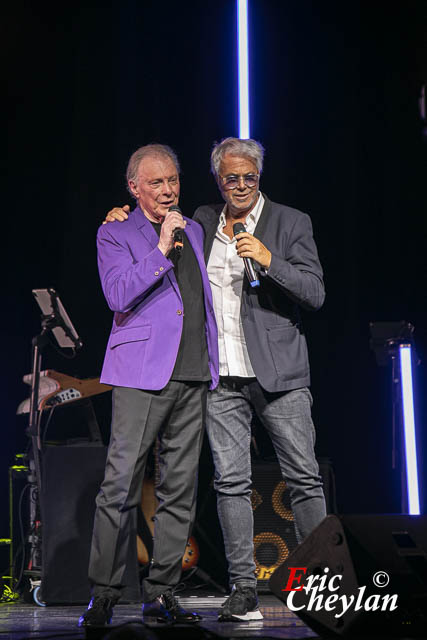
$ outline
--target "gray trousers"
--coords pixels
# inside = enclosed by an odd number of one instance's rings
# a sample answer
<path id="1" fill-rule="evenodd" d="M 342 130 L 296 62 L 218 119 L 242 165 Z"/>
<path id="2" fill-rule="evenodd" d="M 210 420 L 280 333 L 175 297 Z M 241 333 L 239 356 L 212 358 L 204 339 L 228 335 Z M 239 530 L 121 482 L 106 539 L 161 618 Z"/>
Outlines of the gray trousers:
<path id="1" fill-rule="evenodd" d="M 135 514 L 141 499 L 141 489 L 149 450 L 158 435 L 160 480 L 156 492 L 159 504 L 156 512 L 155 521 L 153 558 L 148 576 L 143 582 L 143 601 L 148 602 L 179 582 L 181 574 L 181 564 L 195 513 L 197 469 L 201 449 L 206 405 L 207 384 L 170 381 L 162 391 L 150 391 L 120 387 L 114 387 L 111 435 L 104 478 L 97 499 L 89 567 L 89 578 L 92 584 L 93 595 L 107 595 L 116 601 L 121 596 L 128 546 L 137 542 L 131 532 Z"/>

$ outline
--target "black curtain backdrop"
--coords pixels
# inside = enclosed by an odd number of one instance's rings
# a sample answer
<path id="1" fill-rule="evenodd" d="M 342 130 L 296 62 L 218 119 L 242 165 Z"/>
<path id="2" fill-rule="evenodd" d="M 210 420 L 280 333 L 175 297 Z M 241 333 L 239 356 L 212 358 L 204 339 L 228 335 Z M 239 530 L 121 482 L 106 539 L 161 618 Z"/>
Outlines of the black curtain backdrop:
<path id="1" fill-rule="evenodd" d="M 267 151 L 262 187 L 270 198 L 310 213 L 325 274 L 327 298 L 322 311 L 304 316 L 312 363 L 312 386 L 319 455 L 331 456 L 336 470 L 339 508 L 344 512 L 391 512 L 400 510 L 399 479 L 391 468 L 391 417 L 390 370 L 378 368 L 369 346 L 369 321 L 406 320 L 413 322 L 420 363 L 416 374 L 420 458 L 425 460 L 427 326 L 426 283 L 426 165 L 427 139 L 423 137 L 418 102 L 421 85 L 427 81 L 427 4 L 422 1 L 250 1 L 252 135 L 263 143 Z M 128 157 L 139 146 L 153 141 L 167 143 L 177 150 L 182 164 L 182 210 L 190 216 L 197 205 L 219 200 L 209 168 L 211 143 L 238 132 L 235 3 L 231 1 L 174 3 L 147 1 L 38 3 L 15 0 L 2 19 L 2 39 L 8 89 L 6 100 L 9 147 L 5 171 L 9 177 L 2 215 L 3 255 L 1 334 L 2 351 L 0 481 L 0 511 L 7 515 L 7 470 L 15 454 L 26 449 L 25 421 L 15 416 L 16 407 L 29 391 L 20 379 L 30 370 L 30 342 L 39 330 L 39 314 L 30 289 L 55 286 L 86 346 L 74 361 L 62 360 L 53 350 L 46 351 L 43 366 L 83 377 L 99 375 L 112 317 L 103 298 L 97 275 L 95 240 L 97 227 L 112 206 L 131 202 L 123 180 Z M 0 536 L 7 535 L 7 520 L 4 516 Z"/>

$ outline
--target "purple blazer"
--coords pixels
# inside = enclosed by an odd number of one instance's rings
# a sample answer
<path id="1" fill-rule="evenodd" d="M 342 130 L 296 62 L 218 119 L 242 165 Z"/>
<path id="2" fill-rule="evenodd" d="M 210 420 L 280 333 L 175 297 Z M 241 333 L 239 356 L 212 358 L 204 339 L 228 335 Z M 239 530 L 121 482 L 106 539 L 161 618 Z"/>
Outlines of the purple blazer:
<path id="1" fill-rule="evenodd" d="M 103 291 L 110 309 L 115 312 L 101 376 L 101 382 L 112 385 L 160 391 L 169 382 L 175 363 L 181 338 L 183 322 L 183 304 L 171 261 L 158 248 L 158 235 L 140 208 L 136 208 L 125 222 L 101 225 L 97 233 L 98 265 Z M 211 292 L 203 254 L 203 230 L 199 224 L 185 217 L 187 224 L 185 231 L 198 262 L 202 278 L 206 319 L 205 327 L 211 377 L 211 390 L 218 384 L 218 339 Z"/>

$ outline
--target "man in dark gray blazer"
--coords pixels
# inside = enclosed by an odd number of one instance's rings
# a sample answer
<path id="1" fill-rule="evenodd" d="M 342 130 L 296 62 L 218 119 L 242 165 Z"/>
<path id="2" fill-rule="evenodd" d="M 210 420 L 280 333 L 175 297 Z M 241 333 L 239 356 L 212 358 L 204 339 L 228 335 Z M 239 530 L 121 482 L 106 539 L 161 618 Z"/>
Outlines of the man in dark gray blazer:
<path id="1" fill-rule="evenodd" d="M 251 505 L 251 422 L 254 411 L 271 436 L 284 480 L 289 488 L 298 541 L 302 541 L 326 515 L 322 484 L 314 451 L 315 433 L 311 417 L 310 377 L 307 347 L 300 316 L 300 308 L 317 311 L 322 305 L 325 297 L 322 271 L 313 237 L 310 216 L 292 208 L 272 202 L 258 189 L 263 163 L 263 148 L 257 141 L 228 138 L 214 147 L 211 157 L 211 167 L 225 204 L 199 206 L 193 218 L 202 225 L 205 233 L 204 250 L 218 328 L 220 379 L 219 386 L 208 394 L 206 427 L 215 465 L 215 485 L 219 517 L 223 533 L 232 591 L 218 614 L 221 621 L 262 620 L 257 598 L 253 538 L 253 513 Z M 243 258 L 251 258 L 255 266 L 258 286 L 251 286 L 243 266 Z M 126 219 L 128 207 L 113 209 L 107 216 L 108 221 Z M 244 223 L 246 231 L 235 236 L 233 224 Z"/>
<path id="2" fill-rule="evenodd" d="M 253 513 L 251 505 L 251 466 L 250 449 L 252 416 L 254 411 L 271 436 L 283 476 L 289 488 L 298 541 L 302 541 L 326 515 L 322 484 L 314 451 L 315 432 L 311 417 L 310 377 L 307 347 L 300 316 L 300 308 L 317 311 L 322 305 L 325 297 L 322 271 L 313 237 L 310 218 L 302 212 L 270 201 L 259 189 L 264 150 L 257 141 L 228 138 L 214 147 L 211 157 L 211 167 L 225 204 L 201 206 L 192 218 L 202 225 L 205 233 L 204 250 L 219 332 L 220 384 L 209 394 L 206 426 L 215 465 L 215 485 L 219 517 L 223 533 L 232 593 L 221 608 L 219 618 L 224 621 L 261 619 L 256 591 L 253 539 Z M 259 284 L 252 287 L 244 270 L 242 258 L 250 258 L 254 263 Z M 238 222 L 244 223 L 246 231 L 235 236 L 232 226 Z"/>

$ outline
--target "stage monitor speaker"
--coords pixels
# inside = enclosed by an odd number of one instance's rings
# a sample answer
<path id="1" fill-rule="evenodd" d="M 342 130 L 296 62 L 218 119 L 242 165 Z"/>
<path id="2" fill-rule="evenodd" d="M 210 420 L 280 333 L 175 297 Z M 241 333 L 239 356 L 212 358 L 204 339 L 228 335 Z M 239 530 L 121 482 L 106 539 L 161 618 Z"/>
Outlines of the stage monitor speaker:
<path id="1" fill-rule="evenodd" d="M 273 457 L 267 461 L 252 461 L 252 494 L 251 498 L 254 515 L 254 557 L 256 565 L 257 587 L 259 591 L 265 592 L 270 590 L 268 582 L 272 574 L 287 558 L 297 545 L 297 541 L 292 510 L 291 509 L 289 489 L 282 477 L 277 458 Z M 328 458 L 323 458 L 318 461 L 323 482 L 328 514 L 335 510 L 335 485 L 332 464 Z"/>
<path id="2" fill-rule="evenodd" d="M 42 577 L 41 589 L 42 599 L 48 604 L 86 604 L 90 598 L 90 589 L 88 579 L 88 569 L 96 496 L 103 478 L 107 451 L 106 447 L 87 444 L 76 446 L 49 446 L 45 448 L 42 460 L 43 481 L 42 496 Z M 135 549 L 129 548 L 123 600 L 132 602 L 141 600 L 135 544 Z"/>
<path id="3" fill-rule="evenodd" d="M 331 515 L 326 517 L 302 544 L 293 551 L 272 576 L 269 582 L 271 591 L 300 617 L 308 625 L 319 634 L 332 633 L 343 636 L 356 635 L 363 637 L 383 635 L 394 636 L 414 636 L 425 635 L 427 628 L 427 516 L 389 515 Z"/>

